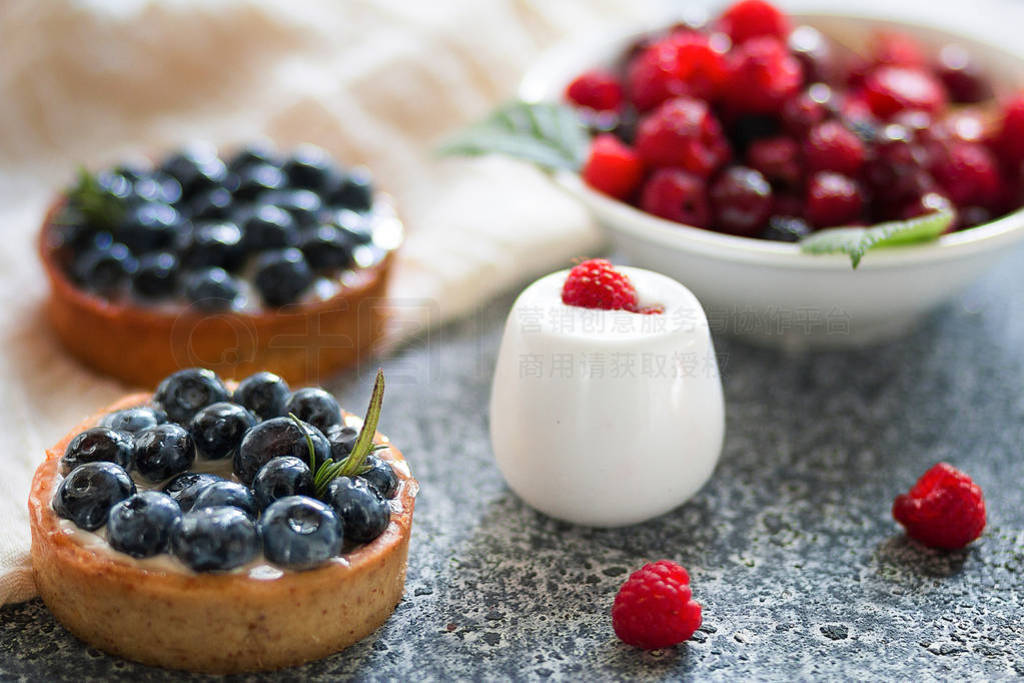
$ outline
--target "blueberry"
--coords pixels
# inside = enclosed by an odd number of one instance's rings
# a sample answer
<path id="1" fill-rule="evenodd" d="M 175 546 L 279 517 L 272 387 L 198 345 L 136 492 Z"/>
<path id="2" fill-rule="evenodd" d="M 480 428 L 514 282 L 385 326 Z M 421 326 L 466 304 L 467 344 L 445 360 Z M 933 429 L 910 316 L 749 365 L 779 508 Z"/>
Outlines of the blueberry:
<path id="1" fill-rule="evenodd" d="M 134 443 L 131 435 L 105 426 L 98 426 L 84 431 L 74 437 L 69 443 L 60 461 L 60 472 L 65 476 L 80 465 L 90 462 L 112 462 L 129 471 L 133 466 Z"/>
<path id="2" fill-rule="evenodd" d="M 341 233 L 343 237 L 350 240 L 356 244 L 364 244 L 369 243 L 372 239 L 372 225 L 366 216 L 359 214 L 347 209 L 343 209 L 335 213 L 333 221 Z"/>
<path id="3" fill-rule="evenodd" d="M 110 508 L 107 523 L 107 534 L 109 543 L 114 549 L 137 558 L 151 557 L 166 551 L 172 534 L 180 521 L 182 513 L 178 503 L 165 493 L 150 490 L 137 493 Z"/>
<path id="4" fill-rule="evenodd" d="M 349 455 L 358 437 L 359 430 L 351 426 L 335 425 L 327 434 L 330 443 L 332 458 L 336 461 L 340 461 Z"/>
<path id="5" fill-rule="evenodd" d="M 189 431 L 195 443 L 198 455 L 207 459 L 221 459 L 233 457 L 246 431 L 256 424 L 256 419 L 246 408 L 231 402 L 218 402 L 201 409 L 190 422 Z"/>
<path id="6" fill-rule="evenodd" d="M 245 299 L 242 295 L 242 284 L 223 268 L 205 268 L 185 276 L 185 298 L 201 311 L 225 311 L 236 310 L 245 306 Z"/>
<path id="7" fill-rule="evenodd" d="M 140 407 L 129 408 L 109 413 L 100 420 L 100 426 L 105 427 L 122 432 L 135 433 L 143 429 L 167 422 L 167 416 L 162 410 L 158 410 L 149 406 L 138 406 Z"/>
<path id="8" fill-rule="evenodd" d="M 225 481 L 222 477 L 209 473 L 186 472 L 175 477 L 163 487 L 163 491 L 172 497 L 179 505 L 182 510 L 186 512 L 192 509 L 198 495 L 207 487 L 216 482 Z"/>
<path id="9" fill-rule="evenodd" d="M 256 525 L 245 513 L 234 507 L 224 506 L 192 510 L 184 514 L 171 539 L 171 548 L 175 556 L 195 571 L 226 571 L 246 564 L 260 552 L 260 541 Z"/>
<path id="10" fill-rule="evenodd" d="M 259 207 L 244 223 L 245 246 L 253 253 L 267 249 L 286 247 L 295 244 L 297 240 L 297 234 L 294 220 L 288 212 L 278 207 L 269 205 Z"/>
<path id="11" fill-rule="evenodd" d="M 192 149 L 183 151 L 169 158 L 161 165 L 160 170 L 174 177 L 181 185 L 183 198 L 194 196 L 201 192 L 221 187 L 227 178 L 227 168 L 211 149 Z"/>
<path id="12" fill-rule="evenodd" d="M 238 172 L 238 186 L 234 193 L 235 200 L 253 201 L 265 193 L 281 189 L 285 181 L 284 173 L 275 166 L 267 164 L 253 164 Z"/>
<path id="13" fill-rule="evenodd" d="M 267 420 L 256 425 L 247 432 L 233 460 L 234 472 L 242 483 L 250 485 L 259 469 L 275 457 L 290 455 L 309 463 L 309 449 L 306 434 L 313 441 L 315 462 L 318 465 L 330 458 L 330 444 L 319 429 L 303 423 L 302 427 L 289 417 L 279 417 Z"/>
<path id="14" fill-rule="evenodd" d="M 188 423 L 198 411 L 210 404 L 230 400 L 230 394 L 220 378 L 212 371 L 202 368 L 190 368 L 180 370 L 165 378 L 158 387 L 154 395 L 154 402 L 165 411 L 169 419 L 180 424 Z"/>
<path id="15" fill-rule="evenodd" d="M 269 372 L 259 372 L 241 381 L 235 390 L 233 400 L 237 403 L 247 408 L 262 420 L 287 415 L 286 405 L 291 394 L 289 386 L 281 377 Z"/>
<path id="16" fill-rule="evenodd" d="M 199 509 L 207 507 L 231 506 L 239 509 L 255 520 L 258 513 L 255 499 L 252 492 L 247 486 L 231 481 L 225 480 L 212 483 L 203 489 L 197 496 L 194 502 L 193 509 Z"/>
<path id="17" fill-rule="evenodd" d="M 262 165 L 268 165 L 276 167 L 280 166 L 280 161 L 271 146 L 257 143 L 248 145 L 242 148 L 232 155 L 228 162 L 228 166 L 231 171 L 238 173 L 253 166 Z"/>
<path id="18" fill-rule="evenodd" d="M 102 191 L 109 197 L 113 197 L 121 200 L 125 200 L 132 194 L 133 188 L 133 180 L 139 176 L 135 171 L 127 169 L 112 169 L 112 170 L 101 172 L 96 177 L 97 183 Z"/>
<path id="19" fill-rule="evenodd" d="M 164 173 L 158 172 L 153 172 L 140 177 L 133 181 L 132 193 L 129 200 L 135 202 L 159 202 L 167 204 L 174 204 L 180 200 L 182 193 L 181 184 L 174 178 Z"/>
<path id="20" fill-rule="evenodd" d="M 189 200 L 184 209 L 186 214 L 194 220 L 223 220 L 230 216 L 233 200 L 231 192 L 221 187 L 216 187 L 200 193 Z"/>
<path id="21" fill-rule="evenodd" d="M 352 251 L 355 243 L 351 235 L 333 226 L 322 225 L 304 231 L 300 234 L 299 247 L 312 267 L 318 269 L 342 269 L 350 267 L 353 263 L 353 255 Z"/>
<path id="22" fill-rule="evenodd" d="M 275 501 L 264 512 L 260 522 L 260 531 L 264 541 L 264 553 L 269 562 L 293 569 L 311 569 L 340 554 L 343 542 L 343 530 L 338 516 L 331 507 L 317 500 L 304 496 L 290 496 Z"/>
<path id="23" fill-rule="evenodd" d="M 138 263 L 126 245 L 115 243 L 108 246 L 92 248 L 80 254 L 75 260 L 73 268 L 76 279 L 85 287 L 103 295 L 115 294 L 124 281 L 136 271 Z"/>
<path id="24" fill-rule="evenodd" d="M 179 259 L 171 252 L 154 252 L 141 257 L 136 271 L 132 278 L 132 289 L 138 296 L 149 299 L 158 299 L 170 297 L 176 290 L 179 272 Z"/>
<path id="25" fill-rule="evenodd" d="M 289 399 L 286 408 L 286 412 L 294 415 L 300 419 L 316 427 L 326 434 L 332 427 L 342 422 L 341 409 L 336 399 L 330 393 L 319 387 L 307 387 L 295 391 Z"/>
<path id="26" fill-rule="evenodd" d="M 185 219 L 172 207 L 166 203 L 148 202 L 133 207 L 128 211 L 114 234 L 115 238 L 137 254 L 167 249 L 174 244 L 176 235 L 182 228 Z"/>
<path id="27" fill-rule="evenodd" d="M 303 145 L 295 150 L 283 164 L 282 169 L 292 187 L 316 191 L 323 189 L 328 182 L 332 172 L 337 175 L 337 169 L 329 156 L 323 149 L 310 145 Z"/>
<path id="28" fill-rule="evenodd" d="M 198 224 L 192 232 L 182 255 L 182 261 L 187 268 L 196 269 L 211 267 L 218 267 L 234 271 L 244 263 L 245 253 L 242 230 L 234 223 L 224 221 Z"/>
<path id="29" fill-rule="evenodd" d="M 357 476 L 363 479 L 384 498 L 389 499 L 394 498 L 397 493 L 399 480 L 390 464 L 376 456 L 371 455 L 366 458 L 364 465 L 370 468 Z"/>
<path id="30" fill-rule="evenodd" d="M 285 190 L 268 193 L 260 198 L 261 200 L 278 207 L 288 212 L 299 227 L 309 227 L 319 222 L 318 218 L 322 208 L 322 201 L 317 194 L 308 190 L 298 189 L 300 190 Z"/>
<path id="31" fill-rule="evenodd" d="M 112 505 L 136 493 L 135 484 L 124 468 L 112 462 L 91 462 L 80 465 L 61 481 L 53 498 L 53 507 L 59 517 L 69 519 L 81 528 L 90 531 L 96 530 L 106 524 L 108 513 Z"/>
<path id="32" fill-rule="evenodd" d="M 294 248 L 263 253 L 256 261 L 254 283 L 268 306 L 282 306 L 294 302 L 313 282 L 313 273 L 302 252 Z"/>
<path id="33" fill-rule="evenodd" d="M 359 212 L 365 212 L 372 208 L 373 202 L 373 193 L 372 176 L 366 168 L 353 168 L 347 174 L 345 180 L 329 198 L 331 205 L 347 208 Z"/>
<path id="34" fill-rule="evenodd" d="M 308 458 L 304 460 L 293 456 L 274 457 L 257 471 L 252 483 L 252 489 L 260 509 L 264 509 L 274 501 L 287 496 L 299 495 L 314 496 L 314 480 L 308 464 Z"/>
<path id="35" fill-rule="evenodd" d="M 151 482 L 159 482 L 186 471 L 192 466 L 196 455 L 195 444 L 187 429 L 178 424 L 166 423 L 142 430 L 135 435 L 136 470 L 142 477 Z"/>
<path id="36" fill-rule="evenodd" d="M 390 508 L 379 492 L 362 479 L 343 476 L 334 479 L 329 483 L 325 499 L 334 509 L 341 519 L 344 529 L 344 535 L 347 540 L 362 543 L 374 540 L 387 528 L 390 518 Z"/>
<path id="37" fill-rule="evenodd" d="M 773 216 L 769 218 L 767 227 L 761 236 L 764 239 L 787 242 L 797 242 L 803 237 L 811 233 L 811 228 L 803 219 L 795 217 L 781 216 Z"/>

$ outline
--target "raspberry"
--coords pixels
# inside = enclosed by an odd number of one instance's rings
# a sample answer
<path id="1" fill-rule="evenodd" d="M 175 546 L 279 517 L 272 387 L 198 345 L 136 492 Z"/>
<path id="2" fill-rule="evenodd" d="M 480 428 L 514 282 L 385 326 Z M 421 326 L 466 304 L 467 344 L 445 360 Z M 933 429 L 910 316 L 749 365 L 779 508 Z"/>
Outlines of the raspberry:
<path id="1" fill-rule="evenodd" d="M 875 63 L 881 65 L 902 66 L 919 68 L 925 66 L 927 61 L 919 43 L 915 39 L 908 35 L 896 32 L 881 32 L 874 37 L 872 51 Z"/>
<path id="2" fill-rule="evenodd" d="M 1000 157 L 1007 166 L 1018 167 L 1024 162 L 1024 93 L 1020 93 L 1006 103 L 1003 108 L 1003 118 L 997 138 L 997 147 Z"/>
<path id="3" fill-rule="evenodd" d="M 805 163 L 810 171 L 831 171 L 852 176 L 857 174 L 865 160 L 865 148 L 860 138 L 837 121 L 828 121 L 815 126 L 809 133 L 803 148 Z"/>
<path id="4" fill-rule="evenodd" d="M 895 498 L 892 509 L 894 519 L 905 527 L 907 535 L 929 547 L 952 550 L 962 548 L 980 536 L 986 524 L 986 511 L 982 490 L 968 475 L 946 463 L 942 462 L 935 465 L 924 474 L 907 494 L 901 494 Z"/>
<path id="5" fill-rule="evenodd" d="M 783 126 L 788 133 L 794 136 L 803 137 L 812 127 L 825 120 L 828 112 L 823 104 L 812 96 L 811 90 L 797 95 L 787 100 L 782 106 L 780 116 Z M 816 83 L 813 89 L 829 91 L 829 87 Z M 821 88 L 816 88 L 818 84 Z"/>
<path id="6" fill-rule="evenodd" d="M 593 259 L 583 262 L 572 268 L 563 286 L 562 293 L 562 301 L 565 305 L 610 310 L 625 310 L 634 311 L 637 307 L 637 297 L 635 289 L 627 276 L 615 270 L 611 263 L 604 259 Z"/>
<path id="7" fill-rule="evenodd" d="M 771 181 L 791 186 L 799 185 L 803 174 L 800 158 L 800 146 L 793 138 L 781 137 L 765 138 L 754 141 L 747 150 L 747 161 L 749 166 L 758 171 Z"/>
<path id="8" fill-rule="evenodd" d="M 866 164 L 863 176 L 874 198 L 890 204 L 912 203 L 934 187 L 935 183 L 924 167 L 928 156 L 924 149 L 915 143 L 913 133 L 903 125 L 890 124 L 880 129 L 875 138 L 873 158 Z"/>
<path id="9" fill-rule="evenodd" d="M 790 32 L 790 26 L 788 18 L 777 8 L 763 0 L 740 0 L 727 9 L 723 14 L 720 20 L 720 29 L 729 35 L 733 43 L 737 45 L 757 36 L 771 36 L 785 41 Z"/>
<path id="10" fill-rule="evenodd" d="M 711 224 L 711 213 L 704 181 L 700 177 L 678 169 L 667 168 L 656 171 L 644 186 L 641 199 L 641 207 L 644 211 L 663 218 L 695 227 L 706 228 Z"/>
<path id="11" fill-rule="evenodd" d="M 783 102 L 798 91 L 803 81 L 801 64 L 777 38 L 765 36 L 750 39 L 730 52 L 728 62 L 730 70 L 729 86 L 725 94 L 726 102 L 739 113 L 774 113 Z"/>
<path id="12" fill-rule="evenodd" d="M 915 109 L 934 114 L 946 107 L 946 93 L 941 83 L 932 75 L 920 69 L 897 66 L 884 66 L 874 70 L 866 76 L 864 87 L 867 102 L 874 114 L 880 118 L 887 119 L 904 110 Z"/>
<path id="13" fill-rule="evenodd" d="M 679 97 L 665 102 L 641 121 L 638 127 L 635 143 L 636 151 L 644 161 L 654 166 L 671 166 L 678 167 L 706 178 L 729 159 L 731 153 L 721 127 L 705 102 L 683 97 Z"/>
<path id="14" fill-rule="evenodd" d="M 706 100 L 716 99 L 723 87 L 728 75 L 723 54 L 714 48 L 706 36 L 693 32 L 679 32 L 652 45 L 631 61 L 628 71 L 627 83 L 631 101 L 640 111 L 646 111 L 673 97 L 684 95 Z"/>
<path id="15" fill-rule="evenodd" d="M 936 180 L 945 191 L 946 195 L 956 204 L 961 206 L 970 205 L 988 206 L 996 203 L 1002 192 L 999 168 L 994 158 L 987 148 L 980 144 L 961 142 L 954 142 L 932 162 L 931 170 Z"/>
<path id="16" fill-rule="evenodd" d="M 587 184 L 601 192 L 618 199 L 626 199 L 638 188 L 643 176 L 643 164 L 634 151 L 610 133 L 596 136 L 591 144 L 589 156 L 583 167 L 582 176 Z"/>
<path id="17" fill-rule="evenodd" d="M 622 88 L 613 74 L 601 70 L 591 70 L 580 75 L 569 84 L 566 90 L 566 97 L 577 105 L 599 111 L 614 111 L 620 108 L 623 98 Z"/>
<path id="18" fill-rule="evenodd" d="M 670 647 L 688 640 L 702 623 L 701 606 L 693 600 L 686 569 L 673 562 L 662 560 L 645 566 L 630 575 L 616 595 L 612 609 L 612 622 L 615 633 L 625 643 L 643 649 L 657 649 Z"/>
<path id="19" fill-rule="evenodd" d="M 846 225 L 859 219 L 864 203 L 862 192 L 855 180 L 832 172 L 820 172 L 813 176 L 808 184 L 806 200 L 806 219 L 818 228 Z"/>
<path id="20" fill-rule="evenodd" d="M 752 237 L 760 233 L 771 211 L 772 205 L 772 196 L 771 187 L 762 174 L 755 170 L 740 166 L 735 166 L 728 169 L 715 181 L 709 192 L 715 214 L 715 228 L 726 233 Z"/>

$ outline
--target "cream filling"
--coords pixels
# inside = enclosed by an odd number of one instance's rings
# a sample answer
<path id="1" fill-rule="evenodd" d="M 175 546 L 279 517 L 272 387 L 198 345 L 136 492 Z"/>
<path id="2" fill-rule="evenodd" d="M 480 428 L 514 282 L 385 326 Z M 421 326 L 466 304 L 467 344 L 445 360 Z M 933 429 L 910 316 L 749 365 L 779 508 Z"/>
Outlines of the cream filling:
<path id="1" fill-rule="evenodd" d="M 109 544 L 106 525 L 94 531 L 84 530 L 68 519 L 57 518 L 58 526 L 61 532 L 77 544 L 94 553 L 142 570 L 193 575 L 202 574 L 194 571 L 169 552 L 146 558 L 136 558 L 116 550 Z M 396 496 L 388 501 L 391 510 L 392 520 L 381 536 L 392 536 L 400 533 L 400 528 L 392 519 L 403 512 L 402 497 L 409 490 L 414 498 L 418 492 L 418 486 L 411 478 L 411 472 L 406 461 L 394 461 L 389 447 L 375 453 L 390 464 L 399 476 L 400 481 Z M 277 579 L 294 570 L 274 565 L 261 552 L 249 562 L 232 570 L 216 573 L 225 574 L 244 575 L 252 579 L 263 580 Z M 209 460 L 198 458 L 189 471 L 215 474 L 237 483 L 238 479 L 233 472 L 232 459 Z M 133 471 L 132 476 L 138 490 L 161 490 L 169 480 L 157 483 L 152 483 L 142 479 Z M 344 415 L 345 425 L 359 429 L 362 425 L 362 419 L 354 415 Z M 343 556 L 336 556 L 324 563 L 321 567 L 331 564 L 349 566 L 349 561 Z M 63 478 L 57 473 L 54 484 L 54 491 Z"/>

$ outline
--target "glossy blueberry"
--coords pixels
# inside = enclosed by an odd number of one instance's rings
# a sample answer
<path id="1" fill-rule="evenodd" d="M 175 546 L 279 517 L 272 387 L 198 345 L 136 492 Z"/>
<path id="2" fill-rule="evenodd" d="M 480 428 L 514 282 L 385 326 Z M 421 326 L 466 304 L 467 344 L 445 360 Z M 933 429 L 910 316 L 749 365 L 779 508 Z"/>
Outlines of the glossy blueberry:
<path id="1" fill-rule="evenodd" d="M 287 403 L 286 412 L 294 415 L 300 419 L 316 427 L 326 434 L 333 426 L 341 423 L 342 419 L 340 406 L 332 394 L 319 387 L 306 387 L 293 392 Z"/>
<path id="2" fill-rule="evenodd" d="M 182 255 L 182 262 L 188 269 L 198 269 L 212 267 L 219 267 L 228 270 L 235 270 L 243 265 L 245 258 L 245 250 L 242 230 L 230 221 L 199 223 L 192 232 Z"/>
<path id="3" fill-rule="evenodd" d="M 100 421 L 100 426 L 119 431 L 133 434 L 143 429 L 165 423 L 168 416 L 162 411 L 149 406 L 139 406 L 116 411 L 105 415 Z"/>
<path id="4" fill-rule="evenodd" d="M 267 192 L 278 190 L 284 186 L 285 180 L 284 174 L 278 167 L 268 164 L 253 164 L 239 171 L 238 176 L 238 186 L 234 193 L 235 200 L 253 201 Z"/>
<path id="5" fill-rule="evenodd" d="M 327 434 L 330 443 L 332 459 L 339 462 L 349 455 L 358 437 L 359 430 L 351 426 L 335 425 Z"/>
<path id="6" fill-rule="evenodd" d="M 122 200 L 127 199 L 132 193 L 134 179 L 138 177 L 135 171 L 127 168 L 113 169 L 99 173 L 96 177 L 97 183 L 102 191 L 109 196 Z"/>
<path id="7" fill-rule="evenodd" d="M 280 377 L 272 373 L 263 371 L 250 376 L 240 382 L 234 393 L 233 400 L 248 409 L 262 420 L 287 415 L 286 405 L 291 393 L 288 384 Z"/>
<path id="8" fill-rule="evenodd" d="M 767 227 L 761 236 L 764 239 L 787 242 L 797 242 L 813 230 L 802 218 L 783 216 L 773 216 L 769 218 Z"/>
<path id="9" fill-rule="evenodd" d="M 257 504 L 252 492 L 247 486 L 231 481 L 225 480 L 212 483 L 203 489 L 197 496 L 194 502 L 193 509 L 200 509 L 206 507 L 232 506 L 241 510 L 254 519 L 258 514 Z"/>
<path id="10" fill-rule="evenodd" d="M 269 249 L 287 247 L 296 243 L 298 237 L 294 220 L 288 212 L 278 207 L 269 205 L 260 207 L 244 222 L 245 245 L 252 253 Z"/>
<path id="11" fill-rule="evenodd" d="M 285 190 L 268 193 L 260 198 L 261 200 L 278 207 L 289 213 L 299 227 L 309 227 L 319 222 L 318 217 L 322 207 L 322 202 L 318 194 L 308 190 L 300 189 L 296 190 Z"/>
<path id="12" fill-rule="evenodd" d="M 183 218 L 171 205 L 155 202 L 147 202 L 131 207 L 114 233 L 115 238 L 137 254 L 167 249 L 173 245 L 178 231 L 182 229 Z"/>
<path id="13" fill-rule="evenodd" d="M 343 543 L 343 529 L 337 514 L 330 506 L 307 496 L 290 496 L 274 501 L 264 512 L 259 524 L 264 543 L 264 553 L 269 562 L 293 569 L 311 569 L 340 554 Z"/>
<path id="14" fill-rule="evenodd" d="M 268 165 L 277 167 L 281 164 L 278 156 L 270 145 L 266 145 L 258 143 L 253 143 L 242 148 L 232 155 L 228 161 L 228 166 L 231 171 L 238 173 L 247 168 L 257 165 Z"/>
<path id="15" fill-rule="evenodd" d="M 53 499 L 53 507 L 58 516 L 72 521 L 80 528 L 90 531 L 96 530 L 106 524 L 108 513 L 112 506 L 134 494 L 136 490 L 134 483 L 124 468 L 112 462 L 89 462 L 76 467 L 59 485 Z"/>
<path id="16" fill-rule="evenodd" d="M 201 311 L 228 311 L 241 308 L 246 301 L 242 295 L 242 284 L 227 271 L 222 268 L 204 268 L 185 275 L 185 298 Z"/>
<path id="17" fill-rule="evenodd" d="M 191 197 L 201 192 L 221 187 L 227 179 L 227 169 L 224 163 L 218 158 L 212 150 L 195 148 L 179 152 L 168 159 L 161 165 L 160 170 L 174 177 L 181 185 L 183 198 Z"/>
<path id="18" fill-rule="evenodd" d="M 346 175 L 345 180 L 329 198 L 331 205 L 347 208 L 359 212 L 364 212 L 372 208 L 373 200 L 373 191 L 372 176 L 367 169 L 358 167 L 350 170 Z"/>
<path id="19" fill-rule="evenodd" d="M 165 173 L 157 171 L 139 177 L 133 182 L 132 191 L 129 201 L 134 203 L 153 202 L 158 202 L 166 204 L 174 204 L 180 200 L 182 193 L 182 186 L 176 179 Z"/>
<path id="20" fill-rule="evenodd" d="M 60 472 L 65 476 L 80 465 L 90 462 L 112 462 L 130 471 L 133 465 L 134 443 L 131 435 L 105 426 L 98 426 L 84 431 L 74 437 L 69 443 L 60 461 Z"/>
<path id="21" fill-rule="evenodd" d="M 198 411 L 211 404 L 230 400 L 230 394 L 221 379 L 212 371 L 204 368 L 187 368 L 176 372 L 168 376 L 159 384 L 154 395 L 154 402 L 165 411 L 169 419 L 180 424 L 187 424 Z"/>
<path id="22" fill-rule="evenodd" d="M 142 430 L 135 435 L 136 470 L 142 477 L 151 482 L 159 482 L 189 470 L 196 457 L 195 443 L 187 430 L 179 424 L 166 423 Z"/>
<path id="23" fill-rule="evenodd" d="M 231 192 L 222 187 L 216 187 L 203 191 L 190 198 L 184 209 L 186 214 L 195 221 L 208 220 L 222 220 L 230 217 L 233 200 Z"/>
<path id="24" fill-rule="evenodd" d="M 372 239 L 372 223 L 363 215 L 347 209 L 343 209 L 334 213 L 333 220 L 334 224 L 340 231 L 343 237 L 350 240 L 356 244 L 364 244 L 369 243 Z"/>
<path id="25" fill-rule="evenodd" d="M 138 267 L 132 278 L 132 289 L 138 296 L 148 299 L 158 299 L 170 297 L 176 291 L 179 274 L 179 262 L 177 256 L 173 253 L 164 251 L 147 254 L 140 258 Z"/>
<path id="26" fill-rule="evenodd" d="M 282 306 L 294 302 L 309 287 L 313 280 L 313 272 L 301 251 L 295 247 L 263 253 L 256 261 L 254 283 L 268 306 Z"/>
<path id="27" fill-rule="evenodd" d="M 376 456 L 371 455 L 366 458 L 364 465 L 369 468 L 357 476 L 363 479 L 384 498 L 389 499 L 394 498 L 397 492 L 399 482 L 398 478 L 390 464 Z"/>
<path id="28" fill-rule="evenodd" d="M 198 456 L 211 460 L 232 457 L 240 444 L 245 432 L 257 422 L 255 416 L 242 406 L 229 402 L 218 402 L 205 407 L 194 416 L 189 425 L 189 431 L 195 443 Z"/>
<path id="29" fill-rule="evenodd" d="M 163 491 L 178 503 L 182 511 L 186 512 L 192 509 L 198 495 L 208 486 L 219 481 L 225 481 L 222 477 L 209 473 L 186 472 L 175 477 L 163 487 Z"/>
<path id="30" fill-rule="evenodd" d="M 175 556 L 195 571 L 226 571 L 248 563 L 257 555 L 260 549 L 260 541 L 257 528 L 252 519 L 239 509 L 229 506 L 194 509 L 184 514 L 171 539 L 171 548 Z"/>
<path id="31" fill-rule="evenodd" d="M 311 266 L 316 269 L 342 269 L 350 267 L 353 262 L 353 255 L 352 251 L 355 243 L 350 234 L 343 231 L 336 227 L 327 225 L 321 225 L 302 231 L 299 238 L 299 246 Z"/>
<path id="32" fill-rule="evenodd" d="M 329 483 L 325 499 L 334 509 L 341 519 L 344 529 L 344 535 L 347 540 L 362 543 L 371 541 L 379 536 L 387 527 L 390 519 L 390 508 L 379 492 L 362 479 L 343 476 L 334 479 Z"/>
<path id="33" fill-rule="evenodd" d="M 114 243 L 107 246 L 93 248 L 83 252 L 75 259 L 73 270 L 76 278 L 84 287 L 104 295 L 114 294 L 121 286 L 137 269 L 138 263 L 126 245 Z"/>
<path id="34" fill-rule="evenodd" d="M 149 557 L 165 552 L 168 548 L 171 536 L 180 521 L 182 513 L 178 503 L 166 493 L 150 490 L 137 493 L 111 507 L 107 522 L 107 534 L 109 543 L 114 549 L 137 558 Z"/>
<path id="35" fill-rule="evenodd" d="M 296 149 L 285 161 L 282 165 L 282 170 L 287 177 L 290 185 L 295 188 L 320 191 L 328 184 L 332 172 L 337 175 L 337 169 L 327 153 L 323 149 L 310 145 L 303 145 Z"/>
<path id="36" fill-rule="evenodd" d="M 258 470 L 252 482 L 252 489 L 258 505 L 260 509 L 264 509 L 274 501 L 288 496 L 299 495 L 314 496 L 314 480 L 308 464 L 308 459 L 304 460 L 291 456 L 273 458 Z"/>
<path id="37" fill-rule="evenodd" d="M 279 417 L 267 420 L 256 425 L 247 432 L 233 460 L 234 472 L 242 483 L 250 485 L 258 471 L 273 458 L 286 455 L 296 457 L 308 463 L 310 459 L 307 434 L 313 443 L 315 460 L 317 465 L 330 459 L 330 444 L 320 430 L 310 425 L 303 423 L 302 427 L 289 417 Z"/>

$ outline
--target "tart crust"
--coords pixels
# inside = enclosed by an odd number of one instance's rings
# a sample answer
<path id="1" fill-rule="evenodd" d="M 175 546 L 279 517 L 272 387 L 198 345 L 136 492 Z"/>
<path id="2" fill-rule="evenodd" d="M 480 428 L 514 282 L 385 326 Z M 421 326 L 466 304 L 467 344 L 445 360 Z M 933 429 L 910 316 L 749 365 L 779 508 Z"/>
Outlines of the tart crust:
<path id="1" fill-rule="evenodd" d="M 51 287 L 48 315 L 59 339 L 69 352 L 94 369 L 138 386 L 153 386 L 158 380 L 184 367 L 208 367 L 224 377 L 236 380 L 261 370 L 269 370 L 296 384 L 309 384 L 359 362 L 383 335 L 388 317 L 386 291 L 394 254 L 391 250 L 379 264 L 354 271 L 357 277 L 329 299 L 256 312 L 202 313 L 185 307 L 160 309 L 107 300 L 77 288 L 61 268 L 59 250 L 51 239 L 53 220 L 65 202 L 59 198 L 47 212 L 39 237 L 39 253 Z"/>
<path id="2" fill-rule="evenodd" d="M 95 424 L 105 413 L 143 404 L 152 397 L 148 394 L 131 394 L 104 411 L 84 421 L 47 452 L 34 477 L 28 502 L 32 537 L 31 553 L 36 584 L 42 599 L 56 618 L 78 638 L 104 651 L 150 665 L 200 672 L 224 674 L 278 669 L 318 659 L 341 650 L 371 633 L 386 621 L 402 597 L 417 482 L 403 465 L 394 469 L 400 480 L 398 513 L 393 510 L 389 526 L 380 537 L 344 556 L 348 564 L 335 563 L 303 572 L 287 571 L 276 579 L 257 579 L 244 574 L 199 574 L 147 570 L 131 564 L 131 558 L 116 553 L 100 554 L 84 548 L 61 530 L 51 502 L 59 460 L 71 438 Z M 377 453 L 391 463 L 405 463 L 402 454 L 392 446 Z M 378 432 L 375 442 L 389 443 Z"/>

